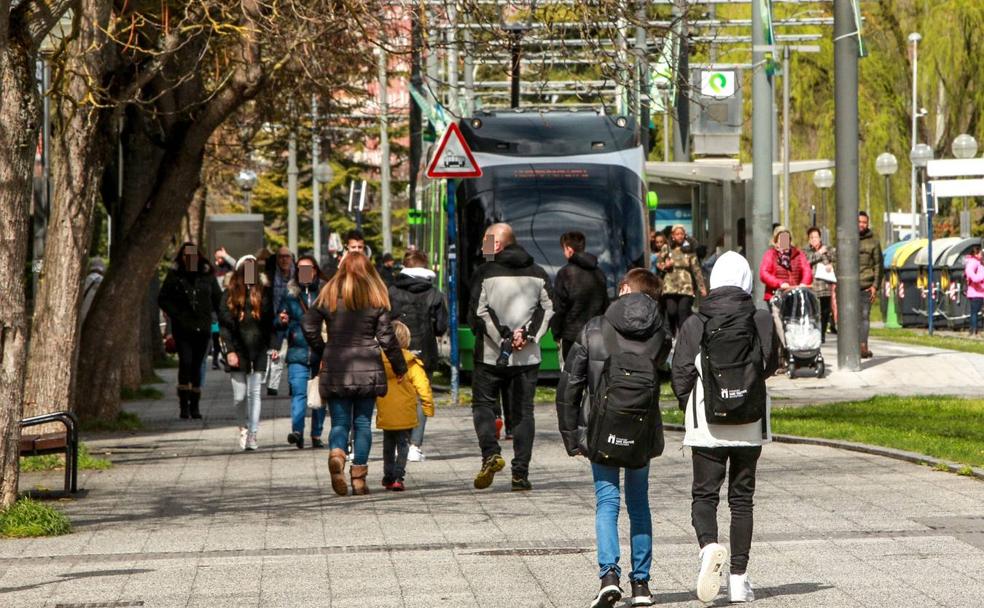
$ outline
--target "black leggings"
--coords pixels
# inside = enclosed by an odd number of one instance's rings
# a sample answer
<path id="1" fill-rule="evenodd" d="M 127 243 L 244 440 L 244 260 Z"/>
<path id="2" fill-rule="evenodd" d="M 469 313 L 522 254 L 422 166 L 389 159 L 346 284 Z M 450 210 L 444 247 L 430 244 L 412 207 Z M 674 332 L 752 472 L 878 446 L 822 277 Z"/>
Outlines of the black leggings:
<path id="1" fill-rule="evenodd" d="M 749 447 L 693 448 L 692 522 L 701 548 L 718 540 L 717 509 L 719 501 L 720 490 L 727 475 L 728 481 L 728 500 L 731 514 L 730 533 L 731 557 L 731 574 L 741 574 L 746 573 L 753 531 L 753 499 L 755 487 L 757 462 L 761 454 L 761 446 Z"/>
<path id="2" fill-rule="evenodd" d="M 825 341 L 825 337 L 828 331 L 828 327 L 832 327 L 832 296 L 820 296 L 819 298 L 821 313 L 821 329 L 822 341 Z"/>
<path id="3" fill-rule="evenodd" d="M 693 312 L 693 307 L 694 297 L 680 294 L 664 294 L 663 298 L 664 306 L 671 333 L 675 337 L 679 329 Z"/>
<path id="4" fill-rule="evenodd" d="M 209 331 L 180 331 L 176 329 L 173 333 L 176 344 L 179 361 L 178 376 L 178 385 L 199 388 L 201 384 L 201 369 L 204 358 L 208 350 L 211 336 Z"/>

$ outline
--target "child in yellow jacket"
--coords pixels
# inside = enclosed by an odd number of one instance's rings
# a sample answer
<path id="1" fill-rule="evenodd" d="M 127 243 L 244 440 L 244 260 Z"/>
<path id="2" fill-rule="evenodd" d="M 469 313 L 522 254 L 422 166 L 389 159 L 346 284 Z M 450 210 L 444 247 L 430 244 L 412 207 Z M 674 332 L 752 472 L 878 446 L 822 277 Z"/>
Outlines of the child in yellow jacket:
<path id="1" fill-rule="evenodd" d="M 434 416 L 434 405 L 431 387 L 421 360 L 408 350 L 411 338 L 410 329 L 403 323 L 395 320 L 392 324 L 398 342 L 403 351 L 408 371 L 402 382 L 397 379 L 388 360 L 383 356 L 383 363 L 387 374 L 388 390 L 385 396 L 377 398 L 377 428 L 383 430 L 384 475 L 382 483 L 387 490 L 398 491 L 405 491 L 404 478 L 410 441 L 411 432 L 417 425 L 417 401 L 419 396 L 425 416 Z"/>

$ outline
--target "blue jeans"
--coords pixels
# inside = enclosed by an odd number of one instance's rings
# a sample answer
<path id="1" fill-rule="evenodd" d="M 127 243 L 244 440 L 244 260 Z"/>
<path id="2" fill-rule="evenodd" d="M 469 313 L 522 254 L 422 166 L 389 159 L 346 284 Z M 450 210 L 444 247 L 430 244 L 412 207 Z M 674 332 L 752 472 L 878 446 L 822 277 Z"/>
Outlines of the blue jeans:
<path id="1" fill-rule="evenodd" d="M 371 422 L 375 404 L 375 397 L 364 397 L 362 398 L 329 398 L 328 403 L 331 420 L 331 427 L 329 435 L 329 449 L 341 449 L 348 452 L 348 441 L 350 434 L 354 429 L 353 465 L 367 465 L 372 439 Z"/>
<path id="2" fill-rule="evenodd" d="M 288 368 L 288 379 L 292 397 L 291 407 L 292 431 L 303 437 L 307 407 L 307 384 L 310 377 L 310 371 L 307 366 L 299 363 L 289 363 Z M 311 437 L 321 438 L 326 413 L 324 409 L 311 409 Z"/>
<path id="3" fill-rule="evenodd" d="M 980 298 L 969 298 L 970 310 L 970 331 L 976 333 L 979 329 L 979 318 L 982 308 L 982 304 L 984 304 L 984 299 Z"/>
<path id="4" fill-rule="evenodd" d="M 637 469 L 627 469 L 592 463 L 596 500 L 596 537 L 600 578 L 611 571 L 621 578 L 621 569 L 618 564 L 620 553 L 618 530 L 618 519 L 620 508 L 620 472 L 625 471 L 625 499 L 630 521 L 632 570 L 630 574 L 630 581 L 649 581 L 652 558 L 652 523 L 648 500 L 649 466 Z"/>

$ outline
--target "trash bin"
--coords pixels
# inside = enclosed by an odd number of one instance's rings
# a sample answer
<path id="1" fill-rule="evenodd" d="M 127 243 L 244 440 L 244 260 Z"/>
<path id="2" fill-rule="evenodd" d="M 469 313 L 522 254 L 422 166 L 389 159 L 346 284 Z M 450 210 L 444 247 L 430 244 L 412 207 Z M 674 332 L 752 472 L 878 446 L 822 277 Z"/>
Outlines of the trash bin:
<path id="1" fill-rule="evenodd" d="M 904 327 L 917 326 L 922 320 L 915 311 L 918 307 L 920 298 L 917 286 L 918 271 L 915 261 L 915 254 L 929 242 L 925 239 L 920 239 L 915 241 L 907 241 L 905 245 L 896 251 L 891 270 L 893 283 L 896 285 L 894 297 L 896 314 L 900 324 Z"/>
<path id="2" fill-rule="evenodd" d="M 948 276 L 943 271 L 942 261 L 948 249 L 961 241 L 960 237 L 948 237 L 933 240 L 933 259 L 929 261 L 929 250 L 928 246 L 921 249 L 913 256 L 917 270 L 917 285 L 919 297 L 918 306 L 913 310 L 919 317 L 919 326 L 928 325 L 929 296 L 932 291 L 934 302 L 934 326 L 938 326 L 940 322 L 945 320 L 946 304 L 945 292 L 949 284 Z M 929 266 L 931 262 L 933 269 L 933 283 L 929 285 Z"/>
<path id="3" fill-rule="evenodd" d="M 964 275 L 964 260 L 966 255 L 972 247 L 981 244 L 981 238 L 967 238 L 960 241 L 948 249 L 941 262 L 948 278 L 948 286 L 942 290 L 946 295 L 945 311 L 949 329 L 959 330 L 969 325 L 969 303 L 966 296 L 966 283 Z"/>

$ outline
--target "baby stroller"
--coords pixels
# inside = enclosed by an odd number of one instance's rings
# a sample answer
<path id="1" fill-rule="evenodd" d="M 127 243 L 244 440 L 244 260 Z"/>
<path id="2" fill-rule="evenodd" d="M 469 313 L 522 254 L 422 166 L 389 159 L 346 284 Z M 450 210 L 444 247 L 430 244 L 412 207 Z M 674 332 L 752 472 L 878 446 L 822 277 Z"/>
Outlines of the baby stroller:
<path id="1" fill-rule="evenodd" d="M 821 351 L 820 308 L 819 300 L 809 287 L 797 287 L 783 295 L 780 309 L 786 344 L 785 353 L 789 378 L 794 378 L 798 368 L 810 367 L 817 378 L 823 378 L 825 366 Z"/>

